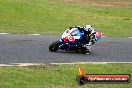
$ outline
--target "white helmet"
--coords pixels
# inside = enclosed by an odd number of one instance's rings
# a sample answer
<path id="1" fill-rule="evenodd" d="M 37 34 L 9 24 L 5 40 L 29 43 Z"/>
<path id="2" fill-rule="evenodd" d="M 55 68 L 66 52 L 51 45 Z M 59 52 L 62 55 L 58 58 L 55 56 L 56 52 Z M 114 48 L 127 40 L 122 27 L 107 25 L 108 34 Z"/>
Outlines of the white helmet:
<path id="1" fill-rule="evenodd" d="M 85 25 L 84 28 L 85 31 L 92 31 L 93 27 L 92 29 L 92 25 Z"/>

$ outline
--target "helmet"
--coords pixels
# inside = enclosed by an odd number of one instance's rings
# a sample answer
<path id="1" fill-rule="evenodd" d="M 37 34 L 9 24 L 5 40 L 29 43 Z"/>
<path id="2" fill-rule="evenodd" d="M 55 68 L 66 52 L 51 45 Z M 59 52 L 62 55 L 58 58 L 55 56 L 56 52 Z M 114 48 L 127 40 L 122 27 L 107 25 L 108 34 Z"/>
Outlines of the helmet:
<path id="1" fill-rule="evenodd" d="M 92 31 L 92 25 L 85 25 L 84 28 L 85 31 Z"/>

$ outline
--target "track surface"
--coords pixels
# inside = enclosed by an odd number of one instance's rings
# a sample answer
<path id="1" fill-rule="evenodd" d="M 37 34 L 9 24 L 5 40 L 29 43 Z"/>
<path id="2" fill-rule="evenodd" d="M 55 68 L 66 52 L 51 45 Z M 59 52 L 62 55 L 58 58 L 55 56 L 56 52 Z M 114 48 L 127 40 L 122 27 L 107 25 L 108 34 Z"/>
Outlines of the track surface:
<path id="1" fill-rule="evenodd" d="M 56 52 L 51 52 L 48 50 L 48 46 L 53 42 L 59 38 L 61 36 L 53 36 L 41 35 L 37 36 L 33 35 L 27 35 L 10 34 L 6 35 L 0 35 L 0 64 L 20 63 L 59 63 L 84 62 L 132 62 L 132 38 L 118 38 L 116 37 L 112 38 L 106 37 L 101 40 L 94 45 L 91 50 L 91 54 L 89 55 L 81 54 L 79 53 L 62 51 Z"/>

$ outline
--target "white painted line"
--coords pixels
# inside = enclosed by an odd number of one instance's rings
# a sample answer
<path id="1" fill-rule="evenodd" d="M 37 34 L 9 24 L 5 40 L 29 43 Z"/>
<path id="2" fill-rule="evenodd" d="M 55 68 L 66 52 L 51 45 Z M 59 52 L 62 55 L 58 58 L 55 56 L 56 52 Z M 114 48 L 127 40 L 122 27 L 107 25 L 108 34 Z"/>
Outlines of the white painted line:
<path id="1" fill-rule="evenodd" d="M 69 65 L 82 64 L 132 64 L 132 62 L 75 62 L 73 63 L 49 63 L 52 65 Z M 0 66 L 27 66 L 40 65 L 47 65 L 43 63 L 11 63 L 9 64 L 0 64 Z"/>
<path id="2" fill-rule="evenodd" d="M 1 64 L 0 63 L 0 67 L 5 66 L 11 66 L 13 65 Z"/>
<path id="3" fill-rule="evenodd" d="M 30 35 L 42 35 L 40 34 L 27 34 Z"/>
<path id="4" fill-rule="evenodd" d="M 64 64 L 132 64 L 132 62 L 75 62 L 73 63 L 49 63 L 52 64 L 58 65 L 61 64 L 59 65 Z"/>
<path id="5" fill-rule="evenodd" d="M 101 37 L 105 37 L 107 36 L 103 36 Z"/>
<path id="6" fill-rule="evenodd" d="M 27 66 L 40 65 L 46 65 L 43 63 L 12 63 L 8 64 L 0 64 L 0 68 L 2 66 Z"/>
<path id="7" fill-rule="evenodd" d="M 4 35 L 9 33 L 0 33 L 0 34 Z"/>
<path id="8" fill-rule="evenodd" d="M 128 38 L 132 38 L 132 37 L 128 37 Z"/>
<path id="9" fill-rule="evenodd" d="M 12 63 L 9 65 L 16 66 L 25 66 L 38 65 L 46 65 L 43 63 Z"/>

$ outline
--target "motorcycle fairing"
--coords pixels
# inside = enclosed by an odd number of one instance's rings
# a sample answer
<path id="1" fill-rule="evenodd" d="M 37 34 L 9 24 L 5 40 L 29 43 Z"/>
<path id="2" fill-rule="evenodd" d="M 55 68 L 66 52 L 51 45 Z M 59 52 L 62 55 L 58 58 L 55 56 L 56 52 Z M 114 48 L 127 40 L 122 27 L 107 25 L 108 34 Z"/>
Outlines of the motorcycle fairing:
<path id="1" fill-rule="evenodd" d="M 81 42 L 84 38 L 84 33 L 79 31 L 77 28 L 73 28 L 70 30 L 68 29 L 63 33 L 62 38 L 65 42 L 70 42 L 74 43 L 76 39 L 80 41 Z"/>
<path id="2" fill-rule="evenodd" d="M 96 41 L 101 40 L 102 33 L 98 32 L 96 32 L 95 37 Z"/>

